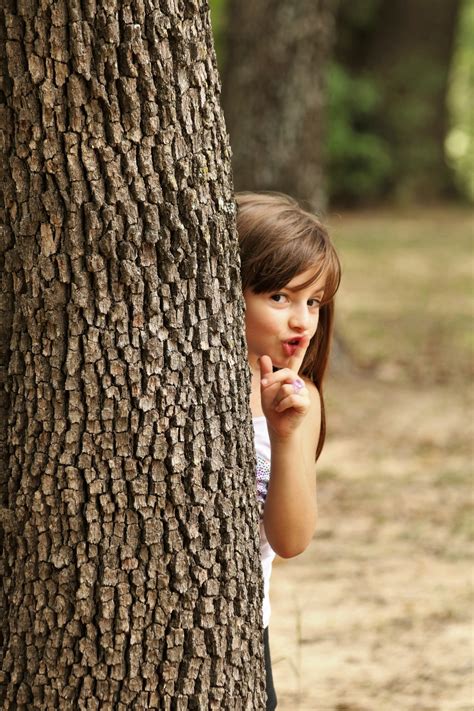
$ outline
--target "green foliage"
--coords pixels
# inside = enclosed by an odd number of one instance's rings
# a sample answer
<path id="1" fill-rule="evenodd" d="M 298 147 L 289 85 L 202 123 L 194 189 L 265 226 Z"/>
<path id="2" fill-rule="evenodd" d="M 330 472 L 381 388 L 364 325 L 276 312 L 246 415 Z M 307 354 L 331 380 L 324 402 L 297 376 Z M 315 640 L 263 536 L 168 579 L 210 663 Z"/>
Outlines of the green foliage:
<path id="1" fill-rule="evenodd" d="M 448 95 L 448 104 L 451 121 L 451 126 L 446 139 L 446 153 L 460 190 L 470 201 L 474 202 L 474 55 L 474 0 L 465 0 L 461 8 L 455 49 L 453 58 Z"/>
<path id="2" fill-rule="evenodd" d="M 391 71 L 383 87 L 378 87 L 375 77 L 368 72 L 362 73 L 359 68 L 356 75 L 347 67 L 353 67 L 351 55 L 357 45 L 355 36 L 363 49 L 365 37 L 369 38 L 376 29 L 377 15 L 382 0 L 360 0 L 342 6 L 344 21 L 339 18 L 337 27 L 338 43 L 346 60 L 330 62 L 327 74 L 327 131 L 324 145 L 327 187 L 331 201 L 349 204 L 361 204 L 374 201 L 394 191 L 409 193 L 417 188 L 417 175 L 429 176 L 432 156 L 438 148 L 432 142 L 436 139 L 423 131 L 431 105 L 430 92 L 441 79 L 438 72 L 422 58 L 412 54 Z M 446 140 L 446 155 L 461 193 L 474 201 L 474 124 L 472 108 L 474 104 L 474 0 L 464 0 L 460 13 L 447 102 L 452 122 Z M 390 125 L 397 136 L 402 137 L 403 151 L 394 151 L 391 139 L 381 125 L 383 114 L 381 97 L 382 91 L 397 91 L 399 86 L 410 87 L 416 85 L 410 95 L 416 99 L 399 101 L 395 115 L 390 116 Z M 228 0 L 209 0 L 217 56 L 220 68 L 224 67 Z M 412 176 L 405 176 L 403 181 L 398 181 L 398 174 L 403 172 L 407 163 L 412 167 Z M 410 137 L 419 134 L 423 140 L 413 142 Z"/>
<path id="3" fill-rule="evenodd" d="M 378 195 L 391 177 L 392 163 L 388 144 L 376 131 L 377 114 L 379 110 L 379 95 L 374 81 L 368 76 L 360 75 L 353 78 L 341 64 L 334 62 L 329 67 L 327 78 L 327 90 L 328 102 L 327 137 L 325 145 L 325 158 L 328 174 L 328 191 L 332 199 L 358 202 L 372 199 Z"/>
<path id="4" fill-rule="evenodd" d="M 224 42 L 227 14 L 228 4 L 227 0 L 210 0 L 209 2 L 213 34 L 214 38 L 214 43 L 219 66 L 222 70 L 224 59 L 225 49 Z"/>

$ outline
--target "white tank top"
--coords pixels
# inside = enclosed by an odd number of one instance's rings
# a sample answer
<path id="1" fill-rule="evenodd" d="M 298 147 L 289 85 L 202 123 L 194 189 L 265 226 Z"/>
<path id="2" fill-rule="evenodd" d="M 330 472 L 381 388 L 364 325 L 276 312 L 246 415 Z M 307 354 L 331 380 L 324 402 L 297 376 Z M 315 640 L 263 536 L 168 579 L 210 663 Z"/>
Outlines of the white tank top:
<path id="1" fill-rule="evenodd" d="M 268 626 L 271 612 L 269 594 L 269 590 L 272 567 L 272 563 L 275 557 L 275 553 L 268 542 L 265 534 L 262 517 L 263 515 L 263 507 L 265 502 L 270 474 L 270 461 L 271 451 L 266 418 L 263 416 L 253 418 L 254 433 L 256 456 L 256 466 L 257 496 L 260 508 L 261 515 L 260 526 L 260 551 L 264 585 L 263 614 L 263 625 L 265 629 Z"/>

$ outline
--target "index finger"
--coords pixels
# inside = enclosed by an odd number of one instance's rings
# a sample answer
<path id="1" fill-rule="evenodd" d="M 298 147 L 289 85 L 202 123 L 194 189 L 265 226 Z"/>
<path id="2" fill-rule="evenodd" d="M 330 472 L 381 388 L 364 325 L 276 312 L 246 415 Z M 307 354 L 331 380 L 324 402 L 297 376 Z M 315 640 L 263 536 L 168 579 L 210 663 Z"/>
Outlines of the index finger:
<path id="1" fill-rule="evenodd" d="M 259 363 L 261 379 L 265 379 L 268 375 L 272 374 L 273 370 L 272 361 L 270 357 L 266 355 L 259 357 Z"/>
<path id="2" fill-rule="evenodd" d="M 297 373 L 299 373 L 305 354 L 309 344 L 310 340 L 308 336 L 303 336 L 296 347 L 295 351 L 289 359 L 289 368 Z"/>

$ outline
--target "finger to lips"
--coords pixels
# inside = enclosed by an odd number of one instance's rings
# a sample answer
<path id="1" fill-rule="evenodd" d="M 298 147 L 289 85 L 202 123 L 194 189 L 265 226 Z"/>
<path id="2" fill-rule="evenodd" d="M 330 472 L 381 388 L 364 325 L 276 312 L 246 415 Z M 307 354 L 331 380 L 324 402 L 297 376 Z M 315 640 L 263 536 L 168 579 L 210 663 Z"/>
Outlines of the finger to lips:
<path id="1" fill-rule="evenodd" d="M 308 347 L 310 340 L 308 336 L 302 337 L 297 346 L 293 355 L 289 360 L 289 365 L 290 369 L 298 373 L 301 367 L 304 357 L 306 351 Z"/>

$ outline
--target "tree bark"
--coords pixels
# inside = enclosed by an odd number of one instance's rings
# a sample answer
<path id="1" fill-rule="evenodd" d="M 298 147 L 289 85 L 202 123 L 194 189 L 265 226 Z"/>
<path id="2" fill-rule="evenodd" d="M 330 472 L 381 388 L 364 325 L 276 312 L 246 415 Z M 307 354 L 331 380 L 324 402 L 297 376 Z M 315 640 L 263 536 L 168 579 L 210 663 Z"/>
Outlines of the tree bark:
<path id="1" fill-rule="evenodd" d="M 0 244 L 0 510 L 2 514 L 0 529 L 0 579 L 4 581 L 6 572 L 3 557 L 5 538 L 5 529 L 13 519 L 13 513 L 4 508 L 6 502 L 9 472 L 8 467 L 9 458 L 8 447 L 7 426 L 10 400 L 8 390 L 8 374 L 13 308 L 13 284 L 12 275 L 5 270 L 5 254 L 12 247 L 13 241 L 12 234 L 6 219 L 4 187 L 8 177 L 7 159 L 13 145 L 13 125 L 12 116 L 5 102 L 0 100 Z M 0 21 L 0 73 L 2 80 L 0 87 L 4 97 L 11 93 L 11 84 L 7 77 L 6 36 L 5 24 Z M 6 597 L 4 593 L 4 586 L 0 584 L 0 649 L 3 649 L 8 611 Z"/>
<path id="2" fill-rule="evenodd" d="M 0 407 L 10 409 L 1 432 L 5 467 L 2 482 L 2 521 L 5 533 L 3 590 L 5 609 L 1 686 L 3 709 L 256 709 L 265 707 L 261 637 L 261 583 L 251 421 L 248 406 L 249 387 L 228 145 L 219 104 L 219 89 L 207 7 L 196 0 L 176 4 L 165 0 L 5 0 L 0 22 L 5 47 L 3 88 L 7 121 L 2 300 L 0 304 L 3 392 Z"/>
<path id="3" fill-rule="evenodd" d="M 244 190 L 280 190 L 308 202 L 316 209 L 325 204 L 321 155 L 324 100 L 324 71 L 331 44 L 333 27 L 333 0 L 305 0 L 299 1 L 269 0 L 247 3 L 230 0 L 225 72 L 223 76 L 223 105 L 232 143 L 234 179 L 236 188 Z"/>

